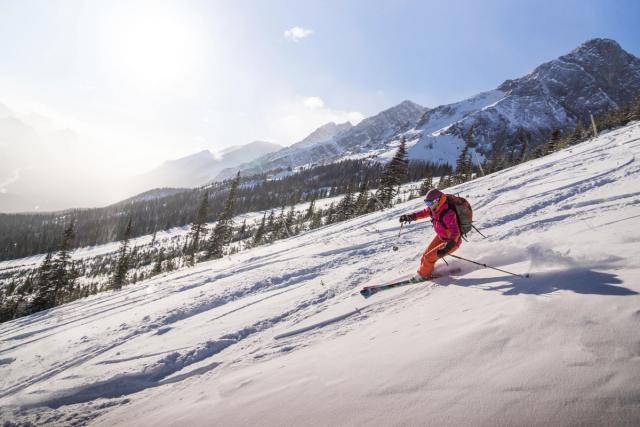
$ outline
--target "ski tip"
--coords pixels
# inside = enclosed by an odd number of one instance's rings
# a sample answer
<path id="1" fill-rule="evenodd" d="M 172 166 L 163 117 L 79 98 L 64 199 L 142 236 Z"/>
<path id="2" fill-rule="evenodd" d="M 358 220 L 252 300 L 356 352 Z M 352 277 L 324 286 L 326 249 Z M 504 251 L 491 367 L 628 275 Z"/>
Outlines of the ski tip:
<path id="1" fill-rule="evenodd" d="M 375 293 L 376 292 L 372 289 L 366 287 L 360 290 L 360 294 L 365 298 L 367 298 Z"/>

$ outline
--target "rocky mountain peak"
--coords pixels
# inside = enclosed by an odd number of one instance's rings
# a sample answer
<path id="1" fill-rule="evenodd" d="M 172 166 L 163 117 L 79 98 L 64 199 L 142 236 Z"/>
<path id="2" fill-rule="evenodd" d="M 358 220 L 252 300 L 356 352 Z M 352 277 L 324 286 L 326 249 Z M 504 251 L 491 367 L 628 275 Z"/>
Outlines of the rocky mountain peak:
<path id="1" fill-rule="evenodd" d="M 301 141 L 293 145 L 292 147 L 308 147 L 312 145 L 324 143 L 329 141 L 352 128 L 353 126 L 349 121 L 341 124 L 337 124 L 333 122 L 329 122 L 315 130 Z"/>

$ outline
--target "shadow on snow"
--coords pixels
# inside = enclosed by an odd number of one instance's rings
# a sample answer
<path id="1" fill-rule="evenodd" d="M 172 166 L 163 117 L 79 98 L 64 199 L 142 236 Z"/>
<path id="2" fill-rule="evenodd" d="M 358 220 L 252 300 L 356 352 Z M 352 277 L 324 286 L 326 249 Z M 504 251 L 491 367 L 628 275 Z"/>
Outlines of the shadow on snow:
<path id="1" fill-rule="evenodd" d="M 531 294 L 536 295 L 548 294 L 560 290 L 572 291 L 579 294 L 621 296 L 638 295 L 638 292 L 619 285 L 624 282 L 615 274 L 593 270 L 583 267 L 576 267 L 535 274 L 528 278 L 523 278 L 512 276 L 499 276 L 480 278 L 458 278 L 452 283 L 461 286 L 477 286 L 490 291 L 501 291 L 503 295 Z M 508 280 L 509 283 L 493 286 L 491 284 Z"/>

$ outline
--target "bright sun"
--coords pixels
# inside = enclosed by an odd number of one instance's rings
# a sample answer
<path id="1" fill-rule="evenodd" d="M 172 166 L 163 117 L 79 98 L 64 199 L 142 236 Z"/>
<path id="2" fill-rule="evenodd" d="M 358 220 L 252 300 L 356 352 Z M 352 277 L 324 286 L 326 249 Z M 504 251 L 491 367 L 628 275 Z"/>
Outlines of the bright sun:
<path id="1" fill-rule="evenodd" d="M 199 39 L 194 25 L 186 16 L 175 11 L 161 9 L 150 4 L 144 9 L 129 7 L 116 10 L 110 20 L 105 45 L 109 60 L 109 68 L 117 72 L 118 76 L 139 87 L 154 90 L 168 88 L 185 82 L 193 71 L 198 61 Z"/>

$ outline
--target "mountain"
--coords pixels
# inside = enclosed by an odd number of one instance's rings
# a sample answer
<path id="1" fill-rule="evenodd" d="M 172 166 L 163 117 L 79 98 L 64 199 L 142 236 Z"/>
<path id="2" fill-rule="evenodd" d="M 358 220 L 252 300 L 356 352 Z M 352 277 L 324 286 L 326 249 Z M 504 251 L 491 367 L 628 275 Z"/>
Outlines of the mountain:
<path id="1" fill-rule="evenodd" d="M 355 126 L 348 123 L 340 125 L 329 123 L 319 128 L 301 141 L 278 152 L 259 158 L 251 163 L 240 165 L 240 169 L 243 175 L 248 175 L 280 168 L 293 168 L 305 165 L 326 163 L 349 157 L 354 157 L 366 152 L 368 156 L 375 150 L 380 150 L 392 136 L 412 128 L 416 122 L 428 109 L 410 101 L 405 101 L 364 120 Z M 226 169 L 215 178 L 219 180 L 229 178 L 235 172 Z"/>
<path id="2" fill-rule="evenodd" d="M 640 94 L 640 59 L 623 50 L 617 42 L 607 39 L 591 39 L 568 54 L 543 64 L 524 77 L 506 81 L 496 89 L 480 93 L 466 100 L 429 109 L 407 101 L 364 120 L 357 125 L 326 140 L 312 144 L 294 145 L 277 153 L 240 166 L 245 175 L 258 171 L 262 172 L 278 168 L 292 168 L 315 163 L 335 162 L 345 158 L 368 157 L 385 161 L 393 155 L 402 136 L 407 142 L 409 159 L 453 164 L 464 146 L 465 135 L 471 135 L 473 140 L 472 151 L 477 163 L 495 151 L 516 150 L 526 143 L 528 148 L 546 142 L 554 129 L 573 130 L 579 121 L 586 122 L 590 112 L 595 115 L 612 108 L 620 107 Z M 228 178 L 233 171 L 224 171 L 216 179 Z"/>
<path id="3" fill-rule="evenodd" d="M 474 205 L 474 218 L 488 239 L 472 233 L 455 254 L 509 272 L 532 275 L 526 279 L 449 257 L 449 267 L 440 260 L 435 269 L 445 275 L 430 282 L 389 290 L 364 299 L 357 293 L 361 286 L 412 275 L 433 231 L 423 223 L 413 223 L 398 239 L 398 215 L 425 207 L 420 197 L 387 209 L 242 251 L 221 259 L 200 263 L 0 324 L 1 379 L 0 417 L 6 425 L 177 426 L 415 425 L 452 426 L 636 426 L 640 424 L 640 269 L 638 265 L 640 185 L 640 123 L 635 123 L 575 146 L 451 188 L 449 192 L 462 194 Z M 82 273 L 81 257 L 118 252 L 118 243 L 74 251 L 74 263 Z M 156 247 L 182 246 L 188 227 L 157 236 Z M 33 258 L 0 263 L 4 275 L 28 262 L 38 265 Z M 130 247 L 150 245 L 151 235 L 132 241 Z M 105 265 L 105 258 L 94 257 L 87 261 Z"/>
<path id="4" fill-rule="evenodd" d="M 429 110 L 411 101 L 407 100 L 389 109 L 385 110 L 374 116 L 365 119 L 356 126 L 349 132 L 341 136 L 337 139 L 336 143 L 342 150 L 345 155 L 356 155 L 369 152 L 375 150 L 384 149 L 389 139 L 396 135 L 413 127 L 422 115 L 429 111 Z"/>
<path id="5" fill-rule="evenodd" d="M 640 59 L 624 51 L 615 41 L 607 39 L 594 39 L 586 42 L 568 54 L 539 66 L 526 76 L 506 81 L 494 90 L 482 93 L 465 101 L 437 107 L 425 113 L 415 128 L 404 134 L 413 146 L 409 151 L 410 158 L 433 159 L 454 164 L 457 154 L 464 144 L 464 138 L 469 132 L 473 137 L 475 150 L 479 156 L 488 156 L 494 149 L 513 150 L 528 140 L 529 147 L 546 142 L 554 129 L 573 130 L 579 121 L 586 122 L 590 112 L 596 115 L 607 110 L 620 107 L 640 94 Z"/>
<path id="6" fill-rule="evenodd" d="M 220 171 L 226 168 L 234 169 L 238 165 L 245 162 L 249 162 L 257 158 L 278 150 L 283 146 L 268 142 L 256 141 L 249 144 L 228 148 L 215 155 L 207 149 L 182 158 L 165 162 L 157 168 L 133 179 L 134 191 L 144 191 L 152 188 L 171 187 L 191 188 L 203 185 L 213 180 Z"/>
<path id="7" fill-rule="evenodd" d="M 324 159 L 332 159 L 341 152 L 333 142 L 334 138 L 350 130 L 354 127 L 348 122 L 341 124 L 337 124 L 329 122 L 314 131 L 304 139 L 288 147 L 258 158 L 251 162 L 247 162 L 240 165 L 238 167 L 243 175 L 252 175 L 279 168 L 284 169 L 310 163 L 320 163 Z M 237 171 L 229 168 L 220 172 L 215 179 L 220 180 L 227 179 L 233 176 Z"/>
<path id="8" fill-rule="evenodd" d="M 159 188 L 155 189 L 149 190 L 124 200 L 116 203 L 110 206 L 129 205 L 137 202 L 141 202 L 155 200 L 165 198 L 172 195 L 184 192 L 189 190 L 185 188 Z"/>

